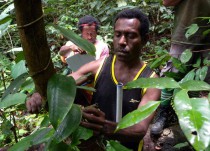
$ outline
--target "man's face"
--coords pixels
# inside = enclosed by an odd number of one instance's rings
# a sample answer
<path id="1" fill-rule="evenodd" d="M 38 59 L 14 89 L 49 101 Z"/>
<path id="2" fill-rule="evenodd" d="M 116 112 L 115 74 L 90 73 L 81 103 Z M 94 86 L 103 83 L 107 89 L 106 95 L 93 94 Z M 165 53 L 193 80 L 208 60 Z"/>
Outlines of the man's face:
<path id="1" fill-rule="evenodd" d="M 115 54 L 116 54 L 119 59 L 127 60 L 128 61 L 138 57 L 139 59 L 140 52 L 144 44 L 142 41 L 141 36 L 138 29 L 140 25 L 140 23 L 138 19 L 127 19 L 121 18 L 123 19 L 118 19 L 115 24 L 114 33 L 114 37 L 113 41 Z"/>
<path id="2" fill-rule="evenodd" d="M 94 44 L 96 40 L 97 33 L 95 27 L 96 29 L 95 25 L 88 26 L 87 24 L 87 26 L 83 26 L 82 34 L 82 38 L 83 38 Z"/>

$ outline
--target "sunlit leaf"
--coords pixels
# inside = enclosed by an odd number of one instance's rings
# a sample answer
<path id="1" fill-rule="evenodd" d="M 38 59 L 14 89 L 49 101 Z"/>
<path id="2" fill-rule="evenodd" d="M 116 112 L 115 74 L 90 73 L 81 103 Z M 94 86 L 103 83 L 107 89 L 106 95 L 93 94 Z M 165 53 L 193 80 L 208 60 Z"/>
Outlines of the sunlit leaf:
<path id="1" fill-rule="evenodd" d="M 71 77 L 63 76 L 65 75 L 54 74 L 49 80 L 47 88 L 47 97 L 49 105 L 49 114 L 50 120 L 54 128 L 56 129 L 57 127 L 61 122 L 67 114 L 71 108 L 76 94 L 76 84 L 73 78 Z"/>
<path id="2" fill-rule="evenodd" d="M 187 39 L 191 36 L 195 34 L 198 30 L 199 28 L 197 24 L 193 24 L 189 26 L 187 32 L 186 30 L 185 36 Z"/>
<path id="3" fill-rule="evenodd" d="M 0 26 L 0 39 L 4 34 L 5 36 L 6 31 L 8 30 L 9 26 L 12 21 L 12 20 L 8 14 L 1 14 L 0 17 L 0 23 L 1 21 Z"/>
<path id="4" fill-rule="evenodd" d="M 157 88 L 161 89 L 166 88 L 177 88 L 181 87 L 179 85 L 174 79 L 165 77 L 166 78 L 140 78 L 134 81 L 128 82 L 124 87 L 125 89 L 140 88 Z"/>
<path id="5" fill-rule="evenodd" d="M 182 83 L 180 83 L 180 87 L 183 89 L 190 91 L 198 91 L 205 90 L 209 91 L 210 89 L 210 85 L 207 83 L 203 81 L 190 80 Z"/>
<path id="6" fill-rule="evenodd" d="M 150 115 L 156 110 L 160 103 L 160 101 L 149 101 L 147 104 L 131 112 L 124 116 L 120 122 L 118 124 L 116 130 L 117 131 L 121 129 L 126 128 L 133 125 L 138 123 L 145 119 L 146 118 Z"/>
<path id="7" fill-rule="evenodd" d="M 80 107 L 77 105 L 73 104 L 72 108 L 71 109 L 65 117 L 63 121 L 60 124 L 56 130 L 54 135 L 54 139 L 56 142 L 60 142 L 66 138 L 79 126 L 81 119 L 82 115 Z"/>
<path id="8" fill-rule="evenodd" d="M 180 59 L 182 63 L 187 63 L 190 59 L 192 57 L 192 53 L 190 49 L 186 49 L 181 55 Z"/>
<path id="9" fill-rule="evenodd" d="M 188 140 L 196 150 L 203 150 L 209 146 L 210 142 L 210 128 L 209 130 L 210 124 L 210 106 L 208 101 L 207 98 L 189 98 L 186 90 L 182 90 L 176 94 L 174 100 L 174 107 L 179 119 L 179 121 L 181 128 Z"/>
<path id="10" fill-rule="evenodd" d="M 26 150 L 30 147 L 34 145 L 40 144 L 45 142 L 49 140 L 52 136 L 54 132 L 55 131 L 51 128 L 44 128 L 39 130 L 38 130 L 32 134 L 26 137 L 14 145 L 10 148 L 9 147 L 9 151 L 22 151 Z"/>
<path id="11" fill-rule="evenodd" d="M 62 34 L 66 37 L 76 45 L 82 49 L 83 50 L 87 51 L 90 55 L 94 55 L 95 57 L 95 52 L 96 50 L 94 45 L 88 41 L 83 38 L 82 38 L 72 31 L 68 29 L 66 29 L 62 27 L 50 24 L 54 27 L 54 28 L 61 32 L 61 34 Z"/>
<path id="12" fill-rule="evenodd" d="M 14 105 L 20 104 L 24 104 L 26 99 L 27 95 L 22 93 L 16 93 L 14 94 L 10 94 L 5 97 L 5 98 L 0 101 L 0 108 L 7 108 Z"/>

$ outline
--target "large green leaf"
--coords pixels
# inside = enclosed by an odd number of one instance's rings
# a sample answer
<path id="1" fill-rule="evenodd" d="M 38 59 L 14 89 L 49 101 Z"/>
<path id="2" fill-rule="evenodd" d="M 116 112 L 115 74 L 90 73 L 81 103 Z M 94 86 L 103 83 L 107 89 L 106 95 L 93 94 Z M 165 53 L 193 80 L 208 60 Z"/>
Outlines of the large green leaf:
<path id="1" fill-rule="evenodd" d="M 22 74 L 26 73 L 27 71 L 25 64 L 25 60 L 21 60 L 21 61 L 14 65 L 11 70 L 11 76 L 15 79 Z"/>
<path id="2" fill-rule="evenodd" d="M 166 78 L 140 78 L 134 81 L 128 82 L 124 87 L 125 89 L 140 88 L 157 88 L 161 89 L 166 88 L 177 88 L 181 87 L 179 85 L 174 79 L 165 77 Z"/>
<path id="3" fill-rule="evenodd" d="M 26 79 L 29 75 L 28 73 L 25 73 L 19 76 L 13 81 L 11 82 L 9 86 L 6 90 L 2 96 L 2 100 L 3 99 L 9 94 L 12 94 L 18 92 L 20 87 L 25 81 Z"/>
<path id="4" fill-rule="evenodd" d="M 71 108 L 76 94 L 76 85 L 75 80 L 71 77 L 63 76 L 65 75 L 54 74 L 49 80 L 47 88 L 47 97 L 49 105 L 49 114 L 50 120 L 54 128 L 56 129 L 59 124 L 60 124 Z"/>
<path id="5" fill-rule="evenodd" d="M 10 148 L 9 151 L 22 151 L 26 150 L 30 147 L 34 145 L 40 144 L 45 142 L 49 140 L 52 136 L 54 132 L 55 131 L 51 128 L 44 128 L 39 130 L 38 130 L 32 134 L 26 137 Z"/>
<path id="6" fill-rule="evenodd" d="M 1 100 L 0 104 L 0 108 L 5 108 L 9 107 L 13 105 L 20 104 L 24 104 L 26 99 L 27 95 L 22 93 L 14 93 L 16 94 L 11 94 L 7 95 L 4 99 Z"/>
<path id="7" fill-rule="evenodd" d="M 182 90 L 176 94 L 174 100 L 174 107 L 179 119 L 180 126 L 188 140 L 196 150 L 200 151 L 203 150 L 209 146 L 210 142 L 210 115 L 210 106 L 207 98 L 189 98 L 186 90 Z"/>
<path id="8" fill-rule="evenodd" d="M 81 110 L 79 106 L 75 104 L 74 103 L 71 109 L 65 117 L 64 119 L 58 127 L 55 132 L 54 136 L 54 140 L 58 143 L 59 143 L 70 135 L 79 125 L 81 120 L 82 114 Z"/>
<path id="9" fill-rule="evenodd" d="M 131 151 L 131 149 L 129 149 L 122 145 L 120 143 L 113 140 L 109 140 L 111 141 L 107 141 L 106 150 L 107 151 Z"/>
<path id="10" fill-rule="evenodd" d="M 68 29 L 66 29 L 62 27 L 54 25 L 52 25 L 54 28 L 61 32 L 61 34 L 62 34 L 66 37 L 76 45 L 82 49 L 83 50 L 87 51 L 88 53 L 89 54 L 95 56 L 95 52 L 96 50 L 94 45 L 88 41 L 86 39 L 82 38 L 72 31 Z"/>
<path id="11" fill-rule="evenodd" d="M 182 83 L 180 83 L 181 88 L 189 91 L 198 91 L 205 90 L 209 91 L 210 89 L 210 85 L 207 83 L 203 81 L 190 80 Z"/>
<path id="12" fill-rule="evenodd" d="M 160 101 L 151 101 L 149 102 L 145 105 L 131 112 L 124 116 L 120 122 L 118 124 L 116 130 L 117 131 L 121 129 L 126 128 L 133 125 L 138 123 L 140 122 L 149 116 L 156 110 L 160 103 Z"/>

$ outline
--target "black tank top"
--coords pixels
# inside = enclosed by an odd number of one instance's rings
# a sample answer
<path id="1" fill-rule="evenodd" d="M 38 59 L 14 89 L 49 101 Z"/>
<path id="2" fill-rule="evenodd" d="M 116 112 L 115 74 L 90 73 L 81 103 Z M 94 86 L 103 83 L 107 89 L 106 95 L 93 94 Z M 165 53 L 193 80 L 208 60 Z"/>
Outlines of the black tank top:
<path id="1" fill-rule="evenodd" d="M 116 88 L 117 82 L 115 78 L 113 68 L 114 70 L 114 65 L 116 57 L 111 55 L 105 60 L 102 66 L 99 70 L 97 78 L 95 80 L 95 87 L 96 91 L 93 95 L 93 103 L 97 103 L 99 107 L 99 109 L 103 111 L 106 115 L 106 119 L 111 121 L 115 121 L 116 117 Z M 136 89 L 129 89 L 131 90 L 123 89 L 123 103 L 122 116 L 123 116 L 137 108 L 141 100 L 143 92 L 143 90 L 139 88 L 134 88 Z M 145 63 L 141 68 L 138 73 L 134 79 L 135 80 L 141 77 L 143 78 L 150 77 L 154 73 Z"/>

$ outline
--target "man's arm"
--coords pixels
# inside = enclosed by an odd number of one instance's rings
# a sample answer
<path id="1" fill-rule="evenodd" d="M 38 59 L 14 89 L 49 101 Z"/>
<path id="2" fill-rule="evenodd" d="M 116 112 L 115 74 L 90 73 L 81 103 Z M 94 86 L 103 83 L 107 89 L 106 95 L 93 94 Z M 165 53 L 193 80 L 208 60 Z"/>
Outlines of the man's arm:
<path id="1" fill-rule="evenodd" d="M 101 63 L 104 59 L 100 59 L 95 61 L 94 61 L 87 64 L 86 64 L 79 69 L 75 72 L 69 75 L 70 76 L 72 76 L 76 81 L 77 85 L 79 85 L 83 83 L 87 80 L 88 80 L 88 77 L 83 76 L 89 73 L 93 73 L 91 74 L 95 75 Z M 40 111 L 42 104 L 42 98 L 39 93 L 34 93 L 26 102 L 26 106 L 29 113 L 38 113 Z M 80 80 L 79 80 L 82 76 L 83 78 Z"/>
<path id="2" fill-rule="evenodd" d="M 163 5 L 166 6 L 175 6 L 181 1 L 183 0 L 163 0 Z"/>

